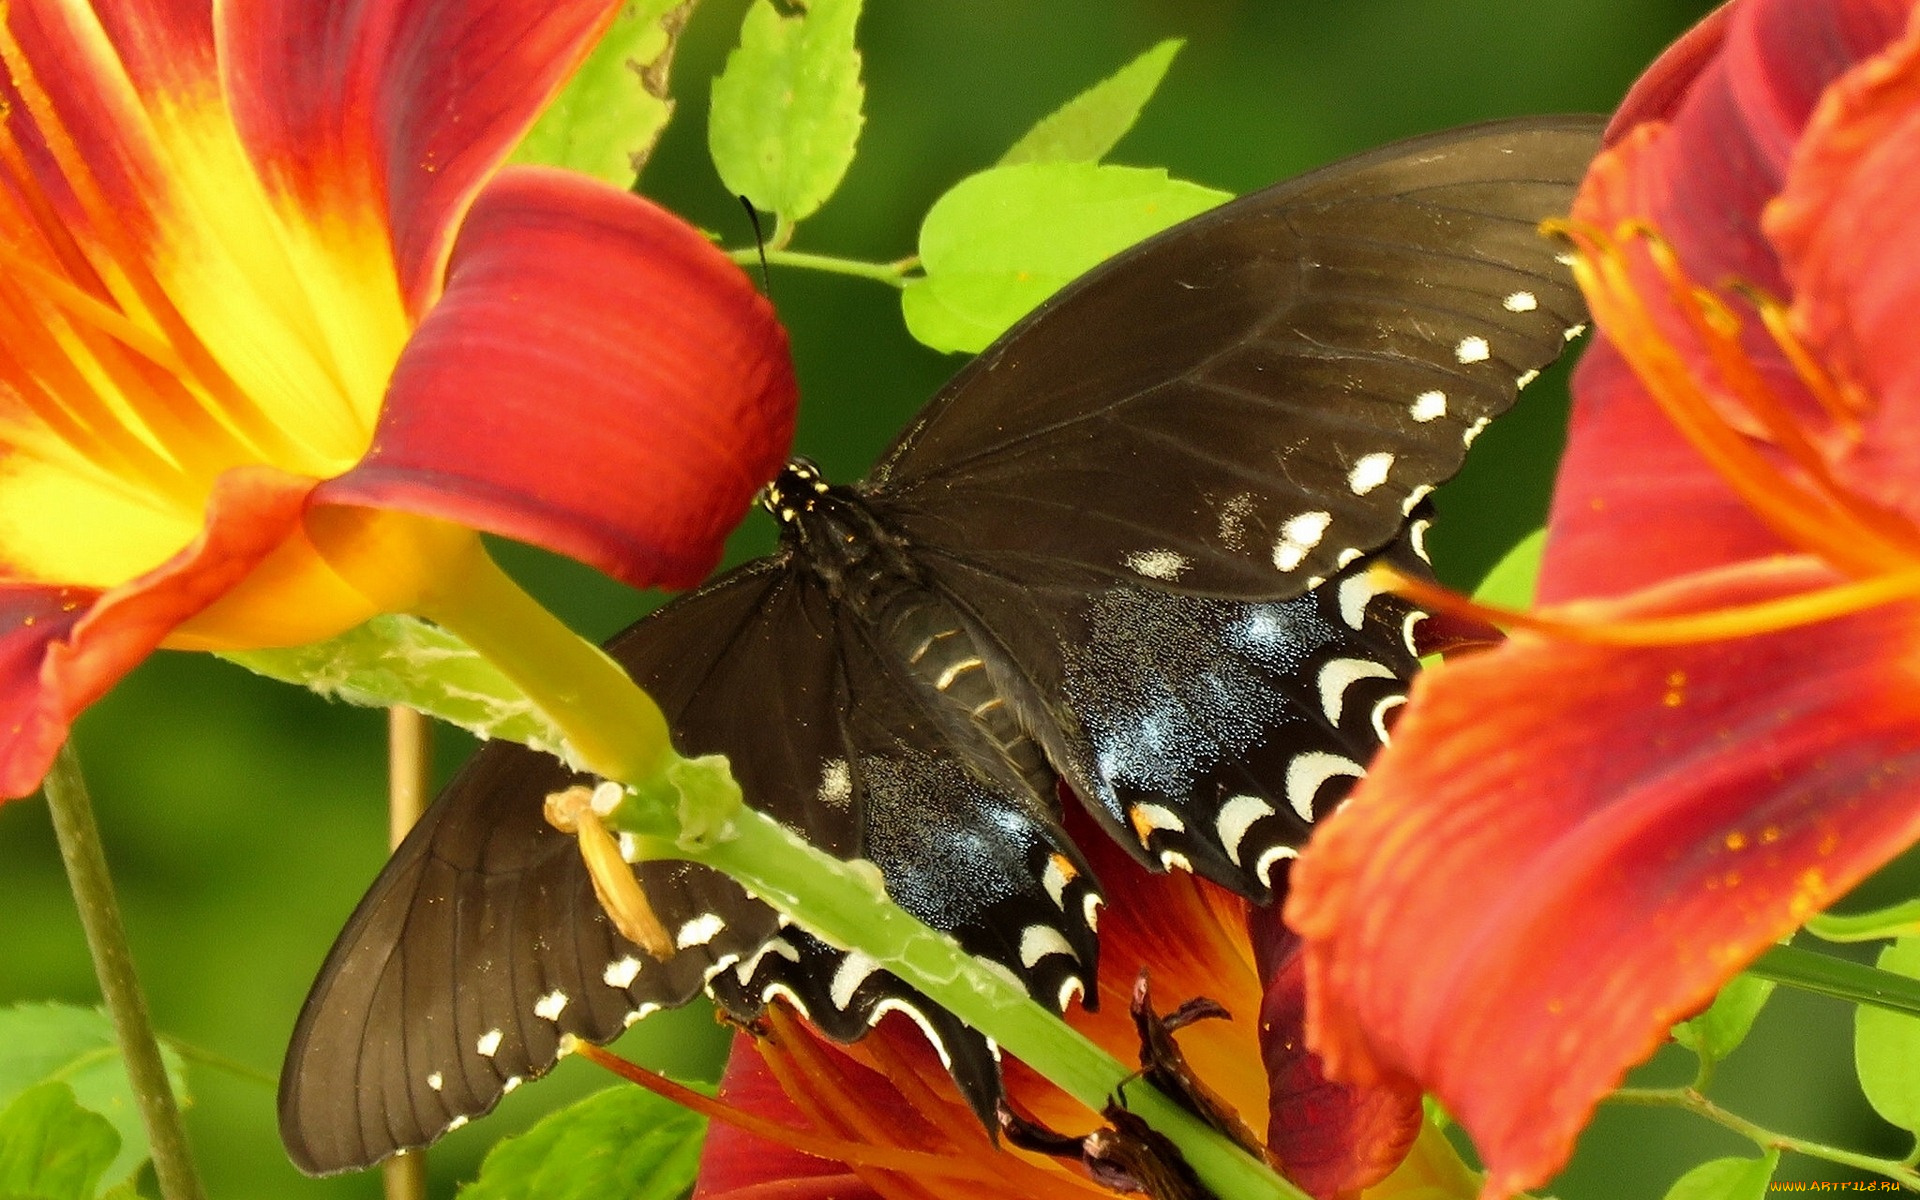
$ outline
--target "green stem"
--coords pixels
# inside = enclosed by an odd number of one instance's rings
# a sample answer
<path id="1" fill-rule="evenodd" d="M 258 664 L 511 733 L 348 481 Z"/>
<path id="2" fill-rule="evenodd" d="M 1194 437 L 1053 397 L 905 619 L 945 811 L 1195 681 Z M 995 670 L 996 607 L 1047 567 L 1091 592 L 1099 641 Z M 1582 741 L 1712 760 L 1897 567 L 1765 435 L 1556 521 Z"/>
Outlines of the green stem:
<path id="1" fill-rule="evenodd" d="M 954 940 L 922 925 L 890 900 L 873 865 L 835 859 L 744 804 L 723 758 L 683 759 L 672 753 L 658 709 L 611 659 L 580 638 L 523 593 L 482 554 L 458 582 L 464 591 L 445 590 L 426 612 L 496 664 L 562 730 L 579 761 L 595 772 L 626 785 L 630 794 L 607 822 L 634 835 L 643 856 L 686 859 L 714 867 L 833 945 L 856 947 L 1094 1110 L 1099 1111 L 1133 1072 L 1035 1002 L 1012 975 L 966 953 Z M 1200 1178 L 1224 1200 L 1254 1197 L 1305 1200 L 1305 1196 L 1220 1134 L 1148 1087 L 1129 1085 L 1127 1105 L 1177 1144 Z"/>
<path id="2" fill-rule="evenodd" d="M 43 785 L 63 860 L 96 971 L 148 1137 L 159 1188 L 165 1200 L 201 1200 L 204 1196 L 134 965 L 89 796 L 75 751 L 70 744 L 63 746 Z"/>
<path id="3" fill-rule="evenodd" d="M 600 648 L 575 635 L 514 583 L 491 559 L 477 538 L 470 550 L 418 606 L 415 613 L 442 625 L 495 667 L 567 735 L 571 756 L 579 767 L 621 782 L 657 780 L 674 759 L 666 724 L 656 704 Z"/>
<path id="4" fill-rule="evenodd" d="M 1779 1133 L 1722 1108 L 1702 1094 L 1690 1088 L 1623 1088 L 1609 1095 L 1606 1100 L 1619 1103 L 1677 1108 L 1705 1118 L 1753 1142 L 1762 1150 L 1774 1148 L 1841 1165 L 1850 1166 L 1887 1177 L 1910 1189 L 1920 1189 L 1920 1175 L 1900 1161 L 1866 1155 Z"/>
<path id="5" fill-rule="evenodd" d="M 892 262 L 876 262 L 780 249 L 769 246 L 764 253 L 769 266 L 787 266 L 870 279 L 901 288 L 908 282 L 908 273 L 919 264 L 916 256 Z M 760 251 L 753 249 L 740 249 L 726 252 L 734 262 L 752 267 L 760 261 Z"/>
<path id="6" fill-rule="evenodd" d="M 1909 1016 L 1920 1016 L 1920 981 L 1864 965 L 1789 946 L 1775 946 L 1746 968 L 1748 973 L 1803 990 L 1860 1004 L 1872 1005 Z"/>
<path id="7" fill-rule="evenodd" d="M 231 1075 L 239 1079 L 271 1089 L 277 1088 L 278 1080 L 275 1074 L 172 1036 L 162 1035 L 160 1041 L 181 1058 Z"/>

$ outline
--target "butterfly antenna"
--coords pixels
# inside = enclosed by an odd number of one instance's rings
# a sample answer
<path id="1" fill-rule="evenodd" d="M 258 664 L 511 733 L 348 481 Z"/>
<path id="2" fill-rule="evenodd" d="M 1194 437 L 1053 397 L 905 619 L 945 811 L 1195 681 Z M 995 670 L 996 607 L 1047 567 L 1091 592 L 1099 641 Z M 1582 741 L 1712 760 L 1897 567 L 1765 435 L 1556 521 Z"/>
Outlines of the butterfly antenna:
<path id="1" fill-rule="evenodd" d="M 766 250 L 765 238 L 759 213 L 747 197 L 742 195 L 737 197 L 745 210 L 753 229 L 763 277 L 763 291 L 771 300 L 771 283 Z"/>

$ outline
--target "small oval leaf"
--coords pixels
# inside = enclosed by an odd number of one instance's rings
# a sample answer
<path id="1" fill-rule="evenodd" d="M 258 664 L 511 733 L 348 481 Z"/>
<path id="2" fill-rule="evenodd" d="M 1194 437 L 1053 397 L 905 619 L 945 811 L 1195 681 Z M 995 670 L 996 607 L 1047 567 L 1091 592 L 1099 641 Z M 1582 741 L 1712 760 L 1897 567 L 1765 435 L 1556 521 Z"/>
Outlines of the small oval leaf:
<path id="1" fill-rule="evenodd" d="M 5 1105 L 31 1087 L 53 1079 L 67 1085 L 81 1107 L 108 1120 L 118 1133 L 118 1150 L 102 1181 L 110 1186 L 132 1176 L 149 1155 L 147 1135 L 119 1050 L 111 1020 L 102 1010 L 50 1003 L 18 1005 L 0 1010 L 0 1105 Z M 184 1064 L 177 1054 L 163 1045 L 161 1053 L 177 1098 L 183 1106 L 189 1102 Z"/>
<path id="2" fill-rule="evenodd" d="M 1665 1200 L 1763 1200 L 1778 1164 L 1778 1150 L 1770 1150 L 1762 1159 L 1725 1158 L 1708 1161 L 1693 1168 L 1675 1182 L 1666 1194 Z"/>
<path id="3" fill-rule="evenodd" d="M 795 16 L 783 16 L 766 0 L 756 0 L 746 15 L 739 42 L 713 86 L 709 126 L 709 150 L 726 188 L 789 225 L 810 216 L 833 194 L 854 157 L 862 124 L 861 57 L 854 43 L 861 0 L 809 0 Z"/>
<path id="4" fill-rule="evenodd" d="M 1098 162 L 1134 126 L 1142 109 L 1158 88 L 1178 51 L 1185 45 L 1182 39 L 1168 39 L 1155 45 L 1108 78 L 1092 86 L 1040 121 L 1010 148 L 997 166 L 1039 161 Z"/>
<path id="5" fill-rule="evenodd" d="M 1855 1061 L 1862 1089 L 1874 1109 L 1889 1123 L 1920 1134 L 1920 1019 L 1862 1005 L 1855 1013 Z M 1912 978 L 1920 978 L 1920 937 L 1905 937 L 1882 950 L 1876 965 L 1882 970 Z"/>
<path id="6" fill-rule="evenodd" d="M 35 1200 L 94 1200 L 101 1177 L 116 1157 L 122 1142 L 111 1121 L 78 1105 L 72 1088 L 60 1081 L 41 1083 L 19 1094 L 0 1113 L 0 1196 L 31 1197 Z"/>
<path id="7" fill-rule="evenodd" d="M 542 1119 L 523 1135 L 502 1140 L 485 1157 L 478 1179 L 460 1189 L 459 1200 L 518 1200 L 536 1196 L 544 1200 L 674 1200 L 694 1184 L 705 1132 L 705 1119 L 641 1088 L 624 1085 L 603 1091 Z"/>
<path id="8" fill-rule="evenodd" d="M 989 169 L 966 178 L 938 199 L 923 222 L 918 243 L 925 277 L 907 288 L 902 309 L 913 336 L 937 350 L 976 352 L 1055 291 L 1121 249 L 1229 199 L 1228 193 L 1171 178 L 1162 170 L 1075 163 L 1030 163 Z"/>
<path id="9" fill-rule="evenodd" d="M 1742 1043 L 1776 986 L 1774 982 L 1743 973 L 1725 985 L 1709 1007 L 1697 1016 L 1674 1027 L 1674 1038 L 1705 1060 L 1717 1062 L 1725 1058 Z"/>

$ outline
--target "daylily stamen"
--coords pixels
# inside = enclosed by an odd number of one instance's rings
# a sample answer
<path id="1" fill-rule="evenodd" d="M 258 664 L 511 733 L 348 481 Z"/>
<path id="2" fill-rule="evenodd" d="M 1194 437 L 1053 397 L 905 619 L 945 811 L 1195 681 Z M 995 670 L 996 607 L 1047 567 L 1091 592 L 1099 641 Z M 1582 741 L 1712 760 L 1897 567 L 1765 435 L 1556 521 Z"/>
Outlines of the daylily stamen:
<path id="1" fill-rule="evenodd" d="M 590 1043 L 575 1040 L 572 1052 L 704 1117 L 725 1123 L 768 1141 L 819 1158 L 882 1169 L 975 1179 L 988 1177 L 977 1164 L 941 1155 L 843 1140 L 795 1128 L 747 1112 L 693 1090 Z"/>
<path id="2" fill-rule="evenodd" d="M 1887 542 L 1877 527 L 1864 524 L 1851 504 L 1808 492 L 1803 483 L 1786 475 L 1723 417 L 1704 394 L 1682 354 L 1669 342 L 1640 297 L 1621 248 L 1601 231 L 1576 222 L 1553 222 L 1550 230 L 1569 236 L 1579 250 L 1572 268 L 1589 300 L 1597 322 L 1646 384 L 1649 393 L 1677 428 L 1760 518 L 1792 544 L 1809 549 L 1857 574 L 1870 575 L 1912 560 L 1911 547 Z"/>
<path id="3" fill-rule="evenodd" d="M 1571 605 L 1556 609 L 1517 610 L 1484 604 L 1434 584 L 1406 576 L 1389 567 L 1378 566 L 1370 573 L 1378 586 L 1405 597 L 1425 608 L 1582 643 L 1629 646 L 1682 645 L 1773 633 L 1857 613 L 1885 604 L 1920 599 L 1920 569 L 1911 569 L 1777 599 L 1707 612 L 1660 618 L 1591 619 L 1581 614 L 1593 605 Z"/>
<path id="4" fill-rule="evenodd" d="M 1761 318 L 1773 341 L 1817 401 L 1851 442 L 1858 442 L 1863 433 L 1859 418 L 1871 411 L 1871 404 L 1864 395 L 1838 385 L 1822 365 L 1807 351 L 1791 328 L 1791 309 L 1781 301 L 1742 281 L 1734 281 L 1728 285 L 1747 298 Z"/>

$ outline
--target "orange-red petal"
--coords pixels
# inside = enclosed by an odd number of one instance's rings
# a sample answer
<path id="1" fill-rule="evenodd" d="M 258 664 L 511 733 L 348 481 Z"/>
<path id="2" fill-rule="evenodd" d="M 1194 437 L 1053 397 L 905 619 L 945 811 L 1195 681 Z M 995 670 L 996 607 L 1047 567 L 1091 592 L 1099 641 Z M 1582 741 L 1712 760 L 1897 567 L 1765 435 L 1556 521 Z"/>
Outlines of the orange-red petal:
<path id="1" fill-rule="evenodd" d="M 1920 296 L 1920 90 L 1920 10 L 1916 10 L 1904 36 L 1841 79 L 1823 99 L 1796 154 L 1786 189 L 1768 210 L 1766 225 L 1794 287 L 1794 321 L 1810 348 L 1845 382 L 1873 401 L 1858 442 L 1842 461 L 1841 472 L 1850 485 L 1912 518 L 1920 518 L 1920 347 L 1913 335 L 1913 319 Z"/>
<path id="2" fill-rule="evenodd" d="M 691 586 L 709 572 L 754 492 L 777 472 L 791 438 L 796 392 L 785 334 L 747 276 L 684 222 L 645 201 L 580 176 L 535 167 L 505 171 L 483 192 L 463 227 L 449 273 L 447 290 L 400 357 L 371 450 L 358 467 L 318 488 L 316 501 L 412 511 L 527 541 L 589 563 L 635 586 Z"/>
<path id="3" fill-rule="evenodd" d="M 176 627 L 229 592 L 297 530 L 312 481 L 265 467 L 244 467 L 226 472 L 215 485 L 204 529 L 193 543 L 160 567 L 106 593 L 62 592 L 47 588 L 4 588 L 0 611 L 0 685 L 4 685 L 4 724 L 0 724 L 0 798 L 16 798 L 35 790 L 75 717 L 163 642 Z"/>
<path id="4" fill-rule="evenodd" d="M 1503 1197 L 1552 1175 L 1601 1096 L 1734 973 L 1781 936 L 1920 836 L 1920 610 L 1900 604 L 1769 636 L 1692 646 L 1623 650 L 1519 638 L 1422 678 L 1385 754 L 1295 867 L 1287 920 L 1307 938 L 1312 1040 L 1338 1079 L 1419 1079 L 1471 1133 L 1491 1172 L 1490 1196 Z M 1809 560 L 1795 569 L 1687 580 L 1619 607 L 1626 617 L 1738 604 L 1833 581 L 1830 571 Z"/>
<path id="5" fill-rule="evenodd" d="M 433 299 L 454 229 L 477 189 L 510 150 L 620 9 L 619 0 L 372 0 L 353 4 L 290 0 L 243 0 L 218 6 L 226 84 L 235 118 L 263 177 L 324 212 L 344 187 L 362 186 L 385 198 L 404 293 L 416 316 Z"/>
<path id="6" fill-rule="evenodd" d="M 721 1197 L 751 1200 L 879 1200 L 878 1195 L 841 1162 L 811 1156 L 719 1121 L 711 1122 L 703 1150 L 694 1200 L 717 1200 Z M 811 1129 L 810 1123 L 768 1069 L 750 1034 L 736 1035 L 717 1098 L 729 1106 L 779 1122 L 794 1129 Z"/>

